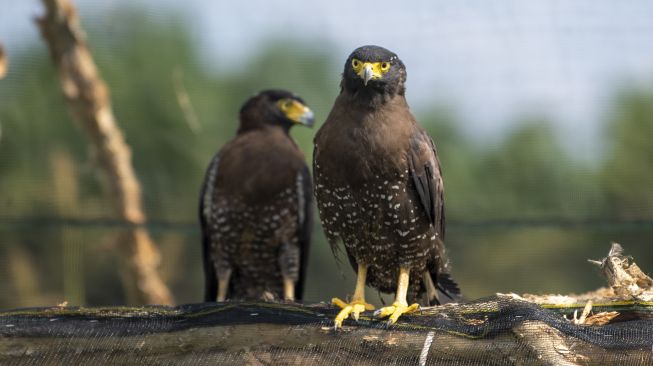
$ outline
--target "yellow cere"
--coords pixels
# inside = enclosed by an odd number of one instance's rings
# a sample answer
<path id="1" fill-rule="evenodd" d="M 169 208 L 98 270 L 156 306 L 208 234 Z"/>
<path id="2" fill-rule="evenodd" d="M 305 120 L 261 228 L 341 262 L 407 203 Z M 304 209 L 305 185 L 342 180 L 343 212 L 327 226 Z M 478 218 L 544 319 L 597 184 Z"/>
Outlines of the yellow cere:
<path id="1" fill-rule="evenodd" d="M 362 61 L 355 58 L 352 61 L 352 67 L 356 73 L 362 78 L 365 70 L 368 65 L 371 69 L 373 74 L 372 79 L 377 79 L 382 77 L 386 73 L 390 70 L 391 63 L 386 61 L 376 62 L 372 62 Z"/>
<path id="2" fill-rule="evenodd" d="M 279 108 L 286 116 L 290 120 L 297 123 L 302 123 L 301 118 L 309 109 L 301 103 L 296 100 L 288 98 L 278 100 L 277 104 Z"/>

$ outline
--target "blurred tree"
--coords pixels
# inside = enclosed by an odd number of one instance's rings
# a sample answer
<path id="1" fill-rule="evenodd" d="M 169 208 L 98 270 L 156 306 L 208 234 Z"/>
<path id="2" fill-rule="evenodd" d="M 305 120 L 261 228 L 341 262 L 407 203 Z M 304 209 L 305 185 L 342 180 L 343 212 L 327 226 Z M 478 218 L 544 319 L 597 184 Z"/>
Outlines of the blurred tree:
<path id="1" fill-rule="evenodd" d="M 456 143 L 463 159 L 450 166 L 445 165 L 445 180 L 449 222 L 447 242 L 453 261 L 453 269 L 467 295 L 472 298 L 489 295 L 496 291 L 581 291 L 589 284 L 598 284 L 599 278 L 592 276 L 591 268 L 581 268 L 572 264 L 581 261 L 589 243 L 588 236 L 581 231 L 565 229 L 556 225 L 561 222 L 572 222 L 595 214 L 592 210 L 599 198 L 596 186 L 596 174 L 589 168 L 574 160 L 561 146 L 548 121 L 538 118 L 526 118 L 515 123 L 515 128 L 499 143 L 482 149 L 469 143 Z M 529 226 L 529 221 L 545 224 Z M 443 162 L 448 160 L 446 153 L 442 152 Z M 569 278 L 583 278 L 570 282 Z"/>
<path id="2" fill-rule="evenodd" d="M 465 138 L 457 127 L 459 122 L 453 112 L 443 107 L 436 107 L 428 111 L 418 114 L 417 118 L 432 138 L 437 148 L 445 183 L 445 203 L 447 222 L 465 219 L 470 205 L 474 205 L 470 195 L 477 187 L 473 167 L 478 157 L 482 152 L 475 148 L 471 142 Z"/>
<path id="3" fill-rule="evenodd" d="M 605 213 L 610 217 L 625 219 L 653 219 L 653 152 L 653 90 L 641 90 L 631 89 L 620 93 L 615 102 L 615 106 L 607 125 L 606 134 L 608 147 L 602 172 L 602 178 L 609 210 Z"/>
<path id="4" fill-rule="evenodd" d="M 572 218 L 585 217 L 596 196 L 592 195 L 595 178 L 588 168 L 583 166 L 563 150 L 548 122 L 536 119 L 526 119 L 517 123 L 515 128 L 502 143 L 484 152 L 473 163 L 474 176 L 472 180 L 477 184 L 466 195 L 469 205 L 464 217 L 483 217 L 491 219 L 508 219 L 512 218 L 529 219 Z"/>

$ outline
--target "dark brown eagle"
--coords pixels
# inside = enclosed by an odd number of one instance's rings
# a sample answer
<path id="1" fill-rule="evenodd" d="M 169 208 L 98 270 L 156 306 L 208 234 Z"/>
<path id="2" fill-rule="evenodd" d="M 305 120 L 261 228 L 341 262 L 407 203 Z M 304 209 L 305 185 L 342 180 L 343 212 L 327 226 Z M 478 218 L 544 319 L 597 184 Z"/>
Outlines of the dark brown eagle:
<path id="1" fill-rule="evenodd" d="M 348 303 L 336 298 L 331 301 L 342 308 L 335 320 L 337 328 L 351 314 L 356 320 L 361 311 L 374 309 L 364 298 L 365 283 L 383 292 L 397 292 L 394 303 L 377 311 L 376 315 L 389 318 L 389 324 L 396 322 L 400 315 L 418 309 L 418 304 L 408 304 L 422 299 L 424 304 L 438 304 L 437 289 L 451 297 L 461 292 L 448 274 L 444 245 L 444 210 L 443 183 L 440 166 L 433 141 L 416 122 L 405 99 L 406 70 L 404 64 L 393 52 L 378 46 L 364 46 L 355 50 L 346 60 L 341 85 L 341 90 L 327 119 L 315 137 L 314 164 L 315 191 L 320 215 L 328 240 L 336 254 L 339 239 L 343 242 L 350 261 L 357 273 L 357 283 L 352 301 Z"/>
<path id="2" fill-rule="evenodd" d="M 281 90 L 266 90 L 251 98 L 241 107 L 240 124 L 236 137 L 225 145 L 211 161 L 202 186 L 199 211 L 203 240 L 203 258 L 206 281 L 204 301 L 223 301 L 227 299 L 301 300 L 311 236 L 312 195 L 310 174 L 301 151 L 289 135 L 289 129 L 296 124 L 311 126 L 313 122 L 313 113 L 300 98 L 289 92 Z"/>

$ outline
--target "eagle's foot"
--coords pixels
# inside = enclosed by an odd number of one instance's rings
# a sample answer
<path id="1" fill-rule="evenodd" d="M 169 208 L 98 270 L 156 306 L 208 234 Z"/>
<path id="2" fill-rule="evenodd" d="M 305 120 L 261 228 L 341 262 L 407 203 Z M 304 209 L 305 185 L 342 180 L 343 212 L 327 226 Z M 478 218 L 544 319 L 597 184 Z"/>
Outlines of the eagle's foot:
<path id="1" fill-rule="evenodd" d="M 355 300 L 349 303 L 347 303 L 342 300 L 338 298 L 333 298 L 331 302 L 342 309 L 336 317 L 334 321 L 335 325 L 333 326 L 337 329 L 342 327 L 342 322 L 346 319 L 351 315 L 353 319 L 357 321 L 360 313 L 366 310 L 374 310 L 374 306 L 361 300 Z"/>
<path id="2" fill-rule="evenodd" d="M 390 306 L 384 307 L 375 311 L 374 315 L 381 318 L 389 317 L 388 321 L 388 325 L 391 325 L 395 323 L 401 315 L 411 313 L 419 309 L 419 305 L 415 303 L 409 306 L 410 305 L 404 304 L 396 301 Z"/>

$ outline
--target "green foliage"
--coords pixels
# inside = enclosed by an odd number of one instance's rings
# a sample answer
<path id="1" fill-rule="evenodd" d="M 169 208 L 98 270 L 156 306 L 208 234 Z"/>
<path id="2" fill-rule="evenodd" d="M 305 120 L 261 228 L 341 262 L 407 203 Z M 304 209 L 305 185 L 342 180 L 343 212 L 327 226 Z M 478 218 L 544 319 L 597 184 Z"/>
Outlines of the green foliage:
<path id="1" fill-rule="evenodd" d="M 632 218 L 653 217 L 653 90 L 629 90 L 620 94 L 617 99 L 617 106 L 614 111 L 607 127 L 608 153 L 602 173 L 610 216 L 621 218 Z"/>

